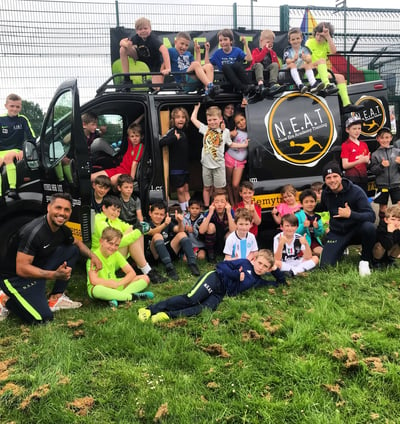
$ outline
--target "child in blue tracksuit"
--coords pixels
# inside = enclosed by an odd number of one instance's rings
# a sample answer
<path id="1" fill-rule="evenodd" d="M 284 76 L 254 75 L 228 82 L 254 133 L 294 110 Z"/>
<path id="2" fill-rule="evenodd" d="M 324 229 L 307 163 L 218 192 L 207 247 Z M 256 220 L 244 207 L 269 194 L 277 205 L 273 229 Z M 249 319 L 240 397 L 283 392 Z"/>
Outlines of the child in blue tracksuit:
<path id="1" fill-rule="evenodd" d="M 188 317 L 198 315 L 205 307 L 214 311 L 223 299 L 225 295 L 231 296 L 235 296 L 240 293 L 251 288 L 272 285 L 285 284 L 286 282 L 284 275 L 275 265 L 274 257 L 272 252 L 268 250 L 260 250 L 256 255 L 252 261 L 245 259 L 240 259 L 228 261 L 224 261 L 217 264 L 215 271 L 211 271 L 200 277 L 189 293 L 172 297 L 144 308 L 140 308 L 138 312 L 139 320 L 144 321 L 151 319 L 152 323 L 166 321 L 172 318 L 184 316 Z M 270 281 L 264 280 L 261 276 L 267 272 L 271 273 L 276 281 Z"/>

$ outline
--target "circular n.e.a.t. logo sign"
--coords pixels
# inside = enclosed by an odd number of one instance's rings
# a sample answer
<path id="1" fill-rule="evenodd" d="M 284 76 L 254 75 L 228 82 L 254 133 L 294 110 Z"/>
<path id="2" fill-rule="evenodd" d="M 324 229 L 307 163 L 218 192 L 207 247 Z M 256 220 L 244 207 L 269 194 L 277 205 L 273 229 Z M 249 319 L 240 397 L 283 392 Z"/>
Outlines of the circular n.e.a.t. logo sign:
<path id="1" fill-rule="evenodd" d="M 320 159 L 324 157 L 337 136 L 335 126 L 334 119 L 324 99 L 310 94 L 302 94 L 294 93 L 285 94 L 275 101 L 265 117 L 265 124 L 267 131 L 269 140 L 275 155 L 278 159 L 299 166 L 307 166 L 311 167 L 316 165 Z"/>
<path id="2" fill-rule="evenodd" d="M 361 96 L 354 104 L 362 104 L 365 108 L 360 112 L 358 113 L 363 121 L 361 129 L 361 133 L 365 136 L 374 137 L 381 128 L 385 125 L 386 121 L 386 114 L 385 109 L 381 100 L 373 96 Z"/>

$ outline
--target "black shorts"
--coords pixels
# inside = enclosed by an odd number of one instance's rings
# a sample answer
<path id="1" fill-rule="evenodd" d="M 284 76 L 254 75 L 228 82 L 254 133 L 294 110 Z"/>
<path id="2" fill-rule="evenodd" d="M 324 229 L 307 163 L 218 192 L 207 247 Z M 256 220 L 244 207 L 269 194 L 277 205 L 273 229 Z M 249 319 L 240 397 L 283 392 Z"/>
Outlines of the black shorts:
<path id="1" fill-rule="evenodd" d="M 391 189 L 385 188 L 378 188 L 376 194 L 374 198 L 374 203 L 380 204 L 384 204 L 384 205 L 388 204 L 389 196 L 390 194 L 390 198 L 393 205 L 394 205 L 400 201 L 400 187 L 396 187 Z"/>
<path id="2" fill-rule="evenodd" d="M 189 183 L 189 174 L 187 173 L 183 174 L 174 174 L 170 175 L 170 182 L 173 187 L 178 188 L 182 187 L 186 184 Z"/>

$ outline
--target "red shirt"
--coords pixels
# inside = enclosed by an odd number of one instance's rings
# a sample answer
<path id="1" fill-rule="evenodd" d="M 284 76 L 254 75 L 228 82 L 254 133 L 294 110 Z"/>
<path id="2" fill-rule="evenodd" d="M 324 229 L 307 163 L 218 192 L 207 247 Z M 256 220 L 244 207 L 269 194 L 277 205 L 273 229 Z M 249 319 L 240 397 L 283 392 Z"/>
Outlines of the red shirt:
<path id="1" fill-rule="evenodd" d="M 253 223 L 249 231 L 256 236 L 257 236 L 258 232 L 258 225 L 256 225 Z M 256 203 L 253 204 L 258 217 L 259 216 L 261 219 L 261 207 Z M 235 211 L 240 208 L 245 208 L 245 205 L 243 201 L 241 201 L 234 207 L 234 211 Z"/>
<path id="2" fill-rule="evenodd" d="M 121 163 L 115 168 L 104 170 L 110 178 L 111 177 L 117 174 L 126 174 L 130 175 L 133 162 L 139 162 L 141 158 L 143 153 L 144 147 L 143 142 L 136 145 L 133 145 L 129 142 L 127 150 L 123 157 Z"/>
<path id="3" fill-rule="evenodd" d="M 341 158 L 347 158 L 350 163 L 356 161 L 359 157 L 362 154 L 366 155 L 370 153 L 367 145 L 364 141 L 359 141 L 360 144 L 358 145 L 348 138 L 342 145 Z M 351 168 L 345 170 L 345 175 L 352 177 L 367 177 L 367 163 L 363 163 L 355 166 Z"/>

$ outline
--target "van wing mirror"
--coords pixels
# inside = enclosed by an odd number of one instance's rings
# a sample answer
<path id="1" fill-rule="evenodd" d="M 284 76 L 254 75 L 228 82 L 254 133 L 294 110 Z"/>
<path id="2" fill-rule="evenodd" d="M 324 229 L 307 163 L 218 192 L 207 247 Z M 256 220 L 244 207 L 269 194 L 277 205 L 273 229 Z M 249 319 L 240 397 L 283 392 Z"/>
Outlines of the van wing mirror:
<path id="1" fill-rule="evenodd" d="M 40 165 L 38 150 L 36 145 L 34 141 L 32 140 L 28 140 L 24 142 L 23 149 L 23 154 L 25 162 L 28 168 L 29 169 L 33 171 L 38 170 Z"/>

